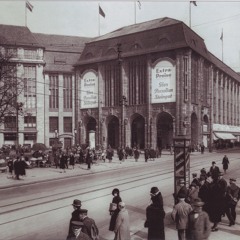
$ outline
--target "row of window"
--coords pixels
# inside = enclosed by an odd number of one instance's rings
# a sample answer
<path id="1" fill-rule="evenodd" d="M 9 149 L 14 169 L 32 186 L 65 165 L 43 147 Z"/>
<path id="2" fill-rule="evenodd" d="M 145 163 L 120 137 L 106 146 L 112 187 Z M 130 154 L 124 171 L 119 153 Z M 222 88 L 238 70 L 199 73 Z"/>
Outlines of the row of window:
<path id="1" fill-rule="evenodd" d="M 17 134 L 15 133 L 4 133 L 4 141 L 16 141 L 17 139 Z M 36 141 L 37 139 L 36 133 L 26 133 L 24 134 L 24 138 L 25 142 L 27 140 L 31 140 Z"/>
<path id="2" fill-rule="evenodd" d="M 5 118 L 4 125 L 5 129 L 16 129 L 17 125 L 17 121 L 16 116 L 6 116 Z M 49 117 L 49 132 L 53 133 L 55 130 L 59 131 L 59 118 L 57 117 Z M 24 116 L 24 127 L 27 128 L 36 128 L 36 116 Z M 63 124 L 64 128 L 63 131 L 66 132 L 72 132 L 72 125 L 73 127 L 72 121 L 72 117 L 63 117 Z"/>

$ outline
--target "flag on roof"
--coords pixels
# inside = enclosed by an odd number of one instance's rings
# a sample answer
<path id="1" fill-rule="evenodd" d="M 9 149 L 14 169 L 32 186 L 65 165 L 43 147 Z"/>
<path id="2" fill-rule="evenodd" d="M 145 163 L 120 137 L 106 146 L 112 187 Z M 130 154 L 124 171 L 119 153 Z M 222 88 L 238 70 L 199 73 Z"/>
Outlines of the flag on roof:
<path id="1" fill-rule="evenodd" d="M 195 5 L 193 6 L 197 6 L 197 5 L 196 1 L 191 1 L 189 2 Z"/>
<path id="2" fill-rule="evenodd" d="M 103 17 L 105 18 L 105 14 L 101 7 L 100 6 L 99 4 L 99 14 Z"/>
<path id="3" fill-rule="evenodd" d="M 221 35 L 220 40 L 223 41 L 223 29 Z"/>
<path id="4" fill-rule="evenodd" d="M 139 1 L 137 1 L 139 9 L 141 9 L 141 2 Z"/>
<path id="5" fill-rule="evenodd" d="M 26 1 L 26 8 L 30 10 L 32 13 L 33 7 L 33 5 L 28 1 Z"/>

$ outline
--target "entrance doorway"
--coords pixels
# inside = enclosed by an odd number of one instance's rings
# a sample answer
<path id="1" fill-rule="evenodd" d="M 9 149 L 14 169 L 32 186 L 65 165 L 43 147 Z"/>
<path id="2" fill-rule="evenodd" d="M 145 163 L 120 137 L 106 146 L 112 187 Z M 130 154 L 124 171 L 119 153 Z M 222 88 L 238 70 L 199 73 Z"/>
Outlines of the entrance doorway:
<path id="1" fill-rule="evenodd" d="M 117 117 L 113 116 L 109 122 L 108 125 L 108 147 L 110 144 L 111 148 L 117 149 L 119 146 L 119 119 Z"/>
<path id="2" fill-rule="evenodd" d="M 160 149 L 169 149 L 170 147 L 173 143 L 173 120 L 172 116 L 169 113 L 163 112 L 158 115 L 157 126 L 157 147 Z"/>
<path id="3" fill-rule="evenodd" d="M 131 146 L 133 147 L 137 147 L 141 149 L 144 149 L 145 147 L 145 121 L 143 117 L 139 115 L 132 121 L 131 132 Z"/>
<path id="4" fill-rule="evenodd" d="M 90 131 L 92 131 L 96 132 L 96 125 L 97 125 L 96 121 L 93 117 L 89 117 L 89 119 L 87 123 L 86 130 L 87 130 L 86 139 L 86 143 L 89 144 L 89 135 Z"/>

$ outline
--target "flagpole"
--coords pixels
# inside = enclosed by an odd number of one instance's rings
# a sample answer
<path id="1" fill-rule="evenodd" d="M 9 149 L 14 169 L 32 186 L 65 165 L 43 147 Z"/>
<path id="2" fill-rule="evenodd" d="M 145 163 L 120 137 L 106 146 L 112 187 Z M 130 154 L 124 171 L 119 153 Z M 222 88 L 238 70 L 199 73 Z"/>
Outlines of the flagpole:
<path id="1" fill-rule="evenodd" d="M 223 61 L 223 28 L 222 31 L 222 40 L 221 38 L 222 42 L 222 63 Z"/>
<path id="2" fill-rule="evenodd" d="M 191 29 L 191 0 L 189 3 L 189 26 Z"/>
<path id="3" fill-rule="evenodd" d="M 136 0 L 134 0 L 134 22 L 136 25 Z"/>
<path id="4" fill-rule="evenodd" d="M 26 1 L 27 0 L 24 1 L 25 5 L 24 7 L 25 9 L 25 25 L 27 28 L 27 10 L 26 3 L 27 5 Z"/>
<path id="5" fill-rule="evenodd" d="M 98 13 L 98 36 L 100 36 L 100 14 Z M 99 12 L 100 6 L 100 4 L 98 4 L 98 10 Z"/>

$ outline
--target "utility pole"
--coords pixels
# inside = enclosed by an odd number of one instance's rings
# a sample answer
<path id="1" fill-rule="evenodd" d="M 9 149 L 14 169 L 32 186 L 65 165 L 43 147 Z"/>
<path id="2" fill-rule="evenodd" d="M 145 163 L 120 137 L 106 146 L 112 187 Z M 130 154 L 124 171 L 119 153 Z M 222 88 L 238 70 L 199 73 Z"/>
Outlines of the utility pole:
<path id="1" fill-rule="evenodd" d="M 16 102 L 16 146 L 18 150 L 19 142 L 19 111 L 22 112 L 23 103 L 21 102 Z"/>

